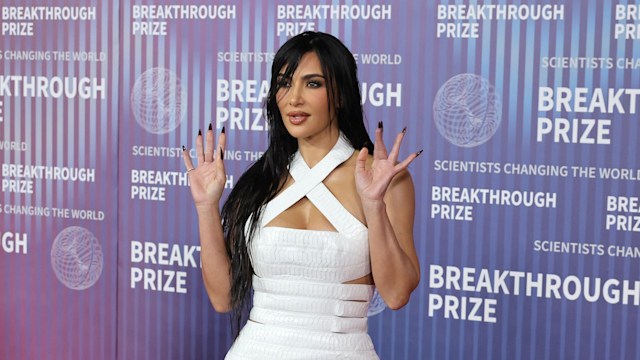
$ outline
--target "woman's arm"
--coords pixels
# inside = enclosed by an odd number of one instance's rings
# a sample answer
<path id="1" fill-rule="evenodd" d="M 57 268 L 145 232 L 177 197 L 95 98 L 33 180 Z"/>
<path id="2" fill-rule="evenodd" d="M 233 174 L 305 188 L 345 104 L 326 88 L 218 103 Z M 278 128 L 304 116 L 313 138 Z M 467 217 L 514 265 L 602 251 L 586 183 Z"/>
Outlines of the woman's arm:
<path id="1" fill-rule="evenodd" d="M 200 208 L 197 210 L 200 237 L 202 273 L 205 287 L 210 301 L 216 311 L 221 312 L 227 312 L 231 310 L 230 301 L 230 262 L 226 251 L 221 223 L 221 219 L 218 208 Z"/>
<path id="2" fill-rule="evenodd" d="M 400 144 L 404 136 L 404 131 L 397 136 L 392 151 L 388 153 L 382 141 L 382 127 L 376 129 L 376 136 L 372 165 L 366 168 L 367 152 L 366 148 L 360 152 L 356 169 L 356 184 L 361 200 L 369 232 L 370 253 L 373 278 L 379 293 L 391 309 L 399 309 L 409 301 L 410 294 L 418 285 L 420 278 L 420 270 L 413 240 L 413 228 L 415 208 L 415 197 L 413 183 L 410 175 L 406 168 L 421 152 L 414 153 L 396 165 Z"/>
<path id="3" fill-rule="evenodd" d="M 203 144 L 203 136 L 199 133 L 196 139 L 196 153 L 198 166 L 194 167 L 188 152 L 183 149 L 183 156 L 190 182 L 190 187 L 197 213 L 201 247 L 201 254 L 202 272 L 206 291 L 210 300 L 216 311 L 221 312 L 231 311 L 230 302 L 230 274 L 229 269 L 230 263 L 226 250 L 219 208 L 219 204 L 226 180 L 226 176 L 222 155 L 226 142 L 226 136 L 223 129 L 218 138 L 218 151 L 214 151 L 214 137 L 211 124 L 206 134 L 206 145 Z"/>

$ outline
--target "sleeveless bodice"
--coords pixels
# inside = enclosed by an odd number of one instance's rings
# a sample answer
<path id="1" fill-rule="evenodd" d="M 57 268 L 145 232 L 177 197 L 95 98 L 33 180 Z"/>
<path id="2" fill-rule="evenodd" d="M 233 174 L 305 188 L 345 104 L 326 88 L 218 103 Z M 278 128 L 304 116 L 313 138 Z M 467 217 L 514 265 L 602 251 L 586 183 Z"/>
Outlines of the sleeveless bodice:
<path id="1" fill-rule="evenodd" d="M 228 354 L 226 359 L 378 359 L 367 331 L 367 310 L 374 291 L 373 285 L 344 283 L 371 274 L 367 227 L 346 210 L 322 182 L 328 174 L 352 155 L 354 150 L 341 135 L 335 146 L 320 162 L 310 169 L 299 153 L 295 154 L 288 169 L 295 182 L 267 204 L 263 210 L 259 225 L 249 245 L 250 256 L 255 274 L 253 278 L 253 304 L 248 321 Z M 270 221 L 304 197 L 307 197 L 329 221 L 337 231 L 298 229 L 268 226 Z"/>

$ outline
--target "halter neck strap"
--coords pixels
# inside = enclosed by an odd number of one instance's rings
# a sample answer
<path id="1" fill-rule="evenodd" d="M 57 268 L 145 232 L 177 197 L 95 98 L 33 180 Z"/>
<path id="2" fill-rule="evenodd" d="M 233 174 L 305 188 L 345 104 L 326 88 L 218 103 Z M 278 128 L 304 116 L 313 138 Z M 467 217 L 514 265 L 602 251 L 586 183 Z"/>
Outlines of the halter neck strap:
<path id="1" fill-rule="evenodd" d="M 344 207 L 323 183 L 324 179 L 337 167 L 353 155 L 354 149 L 341 133 L 336 143 L 327 155 L 312 168 L 309 168 L 298 150 L 294 156 L 289 166 L 289 171 L 295 182 L 272 200 L 267 206 L 262 216 L 261 225 L 266 225 L 281 213 L 306 196 L 328 220 L 338 232 L 347 235 L 366 229 L 364 225 L 350 213 Z"/>

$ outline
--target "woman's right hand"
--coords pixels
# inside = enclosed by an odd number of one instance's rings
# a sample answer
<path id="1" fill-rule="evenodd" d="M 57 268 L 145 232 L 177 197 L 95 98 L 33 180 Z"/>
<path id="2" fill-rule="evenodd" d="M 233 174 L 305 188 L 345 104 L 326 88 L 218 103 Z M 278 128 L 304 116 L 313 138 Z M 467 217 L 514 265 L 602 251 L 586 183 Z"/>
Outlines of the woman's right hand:
<path id="1" fill-rule="evenodd" d="M 214 133 L 210 124 L 209 129 L 205 135 L 205 140 L 200 133 L 196 139 L 196 148 L 197 166 L 194 166 L 188 150 L 183 148 L 183 157 L 190 183 L 190 187 L 194 202 L 197 209 L 209 210 L 212 208 L 218 209 L 220 200 L 226 181 L 226 174 L 223 159 L 223 154 L 226 143 L 226 135 L 224 131 L 224 126 L 218 137 L 217 148 L 214 142 Z"/>

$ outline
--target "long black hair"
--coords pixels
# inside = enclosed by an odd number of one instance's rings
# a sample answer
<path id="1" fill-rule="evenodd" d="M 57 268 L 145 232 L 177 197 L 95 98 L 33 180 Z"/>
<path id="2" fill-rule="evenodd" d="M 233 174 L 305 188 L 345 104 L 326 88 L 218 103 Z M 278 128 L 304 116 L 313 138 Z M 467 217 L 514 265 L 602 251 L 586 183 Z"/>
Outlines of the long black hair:
<path id="1" fill-rule="evenodd" d="M 288 40 L 276 53 L 271 70 L 270 88 L 265 104 L 267 119 L 269 126 L 269 145 L 262 157 L 256 162 L 240 177 L 223 206 L 221 213 L 227 253 L 230 259 L 230 271 L 231 283 L 230 298 L 232 309 L 232 328 L 236 338 L 246 314 L 247 304 L 247 296 L 250 292 L 253 272 L 249 256 L 248 245 L 259 223 L 262 207 L 272 199 L 281 189 L 288 177 L 288 164 L 298 148 L 297 140 L 286 131 L 277 103 L 276 94 L 280 87 L 279 78 L 290 79 L 305 54 L 313 51 L 318 57 L 326 80 L 329 104 L 334 109 L 339 128 L 354 148 L 359 149 L 365 145 L 372 154 L 372 144 L 365 126 L 355 60 L 352 54 L 340 40 L 329 34 L 317 32 L 304 32 Z M 284 76 L 280 74 L 284 69 Z"/>

